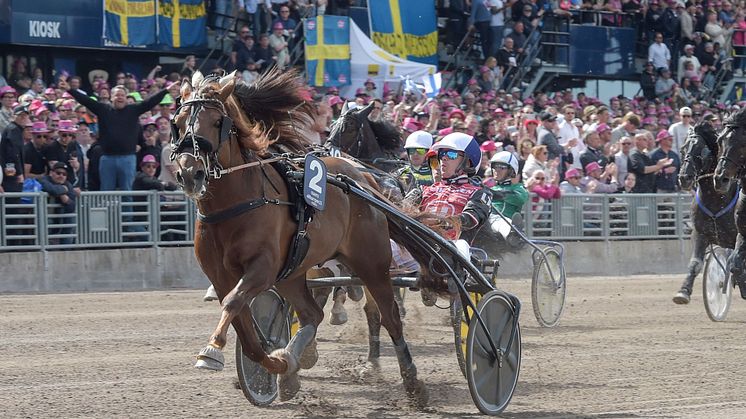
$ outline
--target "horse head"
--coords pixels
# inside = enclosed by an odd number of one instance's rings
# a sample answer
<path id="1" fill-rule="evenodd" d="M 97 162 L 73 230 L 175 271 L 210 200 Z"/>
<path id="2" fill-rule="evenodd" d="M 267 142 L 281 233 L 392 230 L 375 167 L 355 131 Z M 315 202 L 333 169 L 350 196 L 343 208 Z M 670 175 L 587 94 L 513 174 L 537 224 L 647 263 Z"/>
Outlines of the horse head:
<path id="1" fill-rule="evenodd" d="M 718 162 L 714 174 L 714 180 L 716 191 L 723 193 L 727 192 L 734 181 L 738 181 L 739 177 L 743 174 L 743 167 L 746 162 L 746 109 L 737 112 L 728 117 L 724 122 L 724 128 L 717 139 L 717 143 L 719 150 Z"/>
<path id="2" fill-rule="evenodd" d="M 237 79 L 237 72 L 232 73 L 223 77 L 213 76 L 204 77 L 198 70 L 193 76 L 191 81 L 185 80 L 181 89 L 181 102 L 172 119 L 172 151 L 171 160 L 176 162 L 178 168 L 175 176 L 178 183 L 187 195 L 193 199 L 198 200 L 205 196 L 210 178 L 220 178 L 222 166 L 219 156 L 222 144 L 235 138 L 235 130 L 226 105 L 227 100 L 233 92 Z"/>
<path id="3" fill-rule="evenodd" d="M 701 176 L 710 173 L 714 170 L 713 164 L 717 154 L 716 134 L 713 127 L 708 123 L 700 123 L 689 129 L 686 140 L 681 149 L 682 163 L 681 169 L 679 175 L 679 183 L 682 189 L 686 190 L 690 190 L 697 179 Z"/>
<path id="4" fill-rule="evenodd" d="M 375 137 L 368 121 L 368 117 L 372 111 L 374 106 L 374 102 L 363 108 L 354 108 L 350 107 L 349 102 L 344 103 L 340 117 L 332 124 L 329 136 L 329 143 L 341 151 L 355 157 L 368 157 L 362 155 L 363 152 L 371 142 L 375 143 Z"/>

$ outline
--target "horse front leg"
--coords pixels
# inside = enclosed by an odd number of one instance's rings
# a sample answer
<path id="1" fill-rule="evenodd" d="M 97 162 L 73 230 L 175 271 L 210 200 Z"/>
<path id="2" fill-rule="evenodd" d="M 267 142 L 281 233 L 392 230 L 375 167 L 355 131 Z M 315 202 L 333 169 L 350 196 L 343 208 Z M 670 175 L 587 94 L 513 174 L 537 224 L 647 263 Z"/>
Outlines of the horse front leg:
<path id="1" fill-rule="evenodd" d="M 740 196 L 736 211 L 736 224 L 738 232 L 735 248 L 728 261 L 728 267 L 733 276 L 734 281 L 738 284 L 742 299 L 746 299 L 746 241 L 743 239 L 746 234 L 746 186 L 741 186 Z"/>
<path id="2" fill-rule="evenodd" d="M 242 311 L 246 310 L 251 321 L 251 314 L 247 304 L 261 292 L 270 288 L 272 283 L 268 281 L 257 282 L 256 278 L 266 278 L 271 277 L 254 271 L 250 271 L 244 274 L 233 289 L 222 299 L 222 309 L 221 318 L 206 347 L 202 349 L 198 355 L 195 367 L 199 368 L 219 371 L 223 369 L 225 362 L 222 351 L 227 342 L 227 334 L 229 326 L 236 320 Z M 282 359 L 269 357 L 261 346 L 253 324 L 249 324 L 250 327 L 243 326 L 240 334 L 244 352 L 251 359 L 261 365 L 272 374 L 281 373 L 287 370 L 288 364 Z"/>
<path id="3" fill-rule="evenodd" d="M 365 313 L 369 332 L 369 348 L 368 361 L 373 366 L 377 366 L 380 355 L 380 340 L 381 316 L 378 307 L 366 287 L 365 292 L 366 301 L 363 308 Z"/>
<path id="4" fill-rule="evenodd" d="M 693 244 L 693 248 L 691 257 L 689 263 L 687 276 L 682 284 L 680 289 L 673 298 L 673 302 L 677 304 L 689 304 L 695 278 L 702 271 L 707 244 L 705 236 L 694 230 L 691 234 L 691 241 Z"/>

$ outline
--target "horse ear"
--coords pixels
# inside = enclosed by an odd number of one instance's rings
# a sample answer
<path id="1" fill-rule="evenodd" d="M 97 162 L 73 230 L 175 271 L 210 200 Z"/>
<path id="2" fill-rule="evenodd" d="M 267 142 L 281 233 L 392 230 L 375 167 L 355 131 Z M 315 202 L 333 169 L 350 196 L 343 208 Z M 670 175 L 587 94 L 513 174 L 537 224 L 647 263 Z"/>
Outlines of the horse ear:
<path id="1" fill-rule="evenodd" d="M 218 93 L 219 98 L 224 101 L 225 99 L 233 93 L 236 83 L 238 79 L 238 73 L 239 72 L 235 71 L 223 77 L 219 81 L 220 89 Z"/>
<path id="2" fill-rule="evenodd" d="M 199 86 L 202 81 L 203 81 L 204 77 L 200 70 L 198 70 L 193 74 L 191 84 L 194 86 Z"/>
<path id="3" fill-rule="evenodd" d="M 348 106 L 348 101 L 345 100 L 345 101 L 341 110 L 341 115 L 343 115 L 347 113 L 349 111 Z"/>
<path id="4" fill-rule="evenodd" d="M 189 80 L 185 78 L 183 82 L 180 90 L 180 94 L 182 101 L 184 101 L 188 100 L 188 99 L 191 94 L 193 89 L 192 85 L 189 81 Z"/>
<path id="5" fill-rule="evenodd" d="M 373 103 L 372 101 L 369 105 L 359 111 L 359 115 L 363 116 L 363 117 L 367 118 L 372 111 L 375 105 L 374 101 Z"/>

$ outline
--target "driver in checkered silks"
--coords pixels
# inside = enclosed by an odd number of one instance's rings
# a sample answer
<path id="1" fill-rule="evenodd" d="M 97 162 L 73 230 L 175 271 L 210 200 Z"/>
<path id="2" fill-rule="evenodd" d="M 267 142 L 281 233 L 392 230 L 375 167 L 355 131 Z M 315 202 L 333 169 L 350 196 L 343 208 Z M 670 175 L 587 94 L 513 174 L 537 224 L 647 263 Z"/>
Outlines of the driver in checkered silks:
<path id="1" fill-rule="evenodd" d="M 433 145 L 428 153 L 433 166 L 440 165 L 440 180 L 423 189 L 419 209 L 425 217 L 422 221 L 427 223 L 427 215 L 433 215 L 440 223 L 439 227 L 444 237 L 453 241 L 460 254 L 466 258 L 470 258 L 470 242 L 480 227 L 487 222 L 491 209 L 491 192 L 482 186 L 480 179 L 475 174 L 480 165 L 482 154 L 478 143 L 472 136 L 462 133 L 451 133 Z M 420 289 L 424 305 L 431 306 L 436 302 L 437 296 L 428 286 Z"/>

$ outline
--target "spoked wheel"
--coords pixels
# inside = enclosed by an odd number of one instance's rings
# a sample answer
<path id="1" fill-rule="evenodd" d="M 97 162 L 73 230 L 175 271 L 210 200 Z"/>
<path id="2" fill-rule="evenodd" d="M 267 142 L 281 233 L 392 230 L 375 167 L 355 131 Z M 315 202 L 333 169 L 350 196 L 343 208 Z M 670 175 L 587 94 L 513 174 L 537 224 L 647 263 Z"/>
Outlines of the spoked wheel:
<path id="1" fill-rule="evenodd" d="M 566 280 L 564 268 L 559 252 L 553 248 L 548 248 L 543 250 L 546 258 L 542 257 L 538 252 L 534 254 L 534 267 L 531 290 L 532 294 L 532 305 L 535 316 L 541 327 L 553 327 L 558 323 L 564 308 L 566 293 Z"/>
<path id="2" fill-rule="evenodd" d="M 268 353 L 276 349 L 283 348 L 288 344 L 290 336 L 290 326 L 288 316 L 289 311 L 286 304 L 274 290 L 268 290 L 255 297 L 250 304 L 251 309 L 254 319 L 254 326 L 264 349 Z M 253 404 L 259 406 L 270 405 L 278 395 L 277 374 L 270 374 L 262 367 L 243 354 L 240 339 L 236 341 L 236 361 L 239 384 L 246 398 Z"/>
<path id="3" fill-rule="evenodd" d="M 727 260 L 731 250 L 717 246 L 713 246 L 712 250 L 706 259 L 703 276 L 703 298 L 706 312 L 709 318 L 715 322 L 720 322 L 726 319 L 730 306 L 733 287 L 731 285 L 731 275 L 727 268 Z"/>
<path id="4" fill-rule="evenodd" d="M 477 307 L 477 311 L 483 320 L 489 331 L 489 336 L 479 324 L 476 315 L 471 318 L 466 347 L 467 380 L 472 398 L 475 404 L 483 414 L 492 415 L 500 414 L 509 404 L 517 384 L 521 361 L 521 334 L 513 305 L 500 291 L 491 291 L 484 295 Z M 490 335 L 500 355 L 495 359 L 489 340 Z"/>

